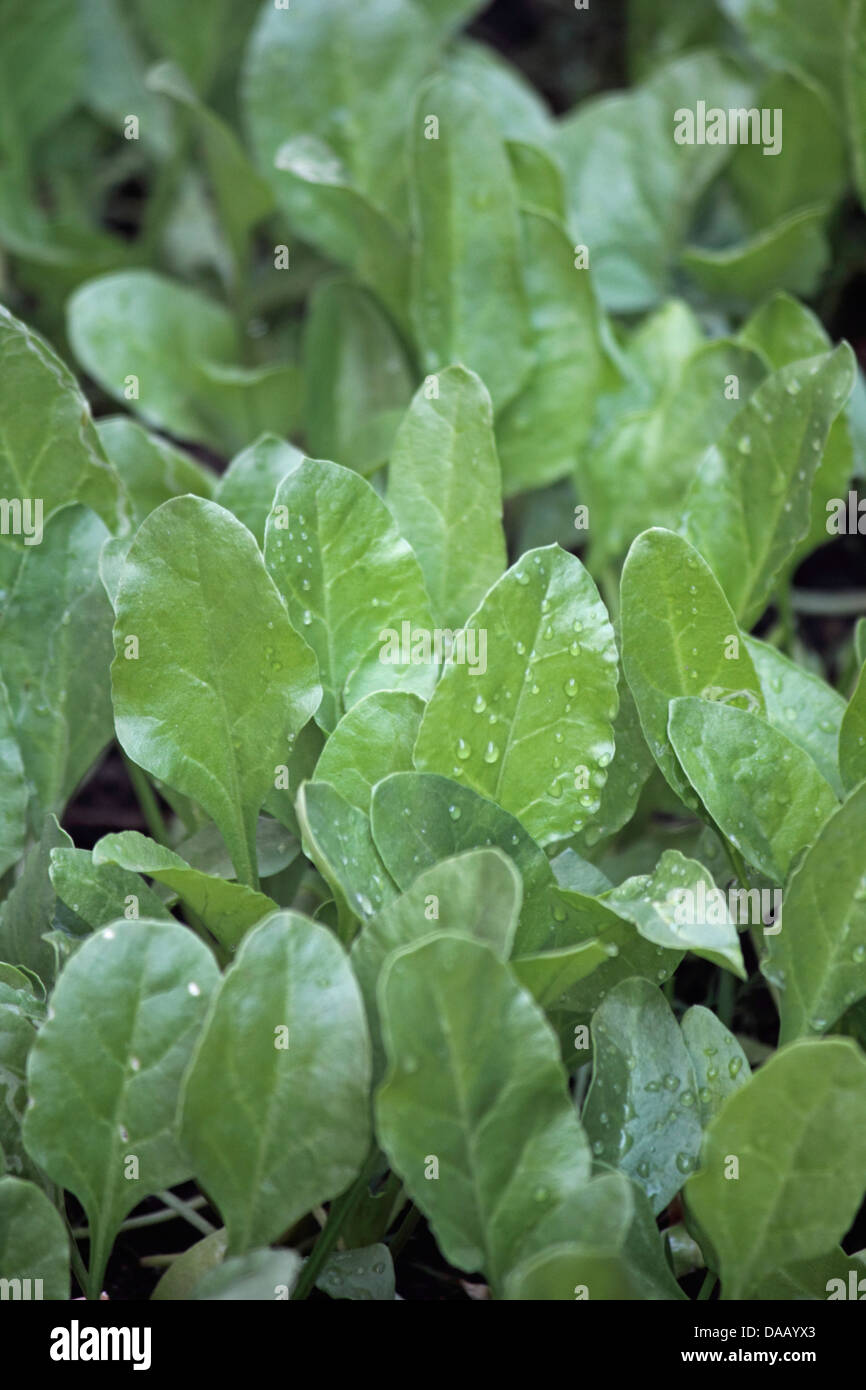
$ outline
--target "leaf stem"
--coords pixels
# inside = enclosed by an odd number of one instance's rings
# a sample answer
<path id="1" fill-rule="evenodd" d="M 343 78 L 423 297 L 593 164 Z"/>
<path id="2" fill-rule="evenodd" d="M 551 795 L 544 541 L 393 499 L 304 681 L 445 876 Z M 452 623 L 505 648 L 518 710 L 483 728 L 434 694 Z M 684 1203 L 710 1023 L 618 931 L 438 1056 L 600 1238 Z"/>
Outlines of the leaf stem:
<path id="1" fill-rule="evenodd" d="M 122 1232 L 130 1231 L 160 1224 L 182 1217 L 189 1220 L 187 1212 L 208 1204 L 206 1196 L 198 1195 L 184 1204 L 187 1210 L 179 1211 L 165 1209 L 126 1219 L 118 1229 Z M 90 1239 L 90 1232 L 87 1226 L 74 1228 L 72 1232 L 73 1236 L 79 1239 Z"/>
<path id="2" fill-rule="evenodd" d="M 189 1203 L 168 1190 L 162 1190 L 157 1194 L 166 1206 L 171 1209 L 204 1235 L 206 1236 L 214 1233 L 217 1228 L 204 1217 L 200 1215 Z"/>
<path id="3" fill-rule="evenodd" d="M 76 1233 L 73 1229 L 64 1209 L 62 1214 L 70 1238 L 70 1253 L 72 1270 L 83 1294 L 88 1297 L 89 1276 L 76 1240 Z"/>
<path id="4" fill-rule="evenodd" d="M 320 1235 L 312 1252 L 306 1261 L 291 1296 L 293 1301 L 306 1299 L 314 1284 L 326 1260 L 336 1245 L 342 1226 L 357 1206 L 368 1188 L 370 1179 L 378 1166 L 379 1160 L 379 1150 L 374 1147 L 354 1184 L 330 1205 L 327 1224 Z"/>
<path id="5" fill-rule="evenodd" d="M 407 1213 L 389 1245 L 392 1258 L 394 1262 L 403 1250 L 418 1224 L 421 1218 L 422 1212 L 412 1203 Z"/>
<path id="6" fill-rule="evenodd" d="M 154 790 L 145 772 L 121 750 L 123 760 L 145 822 L 153 839 L 167 848 L 171 847 L 168 831 Z"/>

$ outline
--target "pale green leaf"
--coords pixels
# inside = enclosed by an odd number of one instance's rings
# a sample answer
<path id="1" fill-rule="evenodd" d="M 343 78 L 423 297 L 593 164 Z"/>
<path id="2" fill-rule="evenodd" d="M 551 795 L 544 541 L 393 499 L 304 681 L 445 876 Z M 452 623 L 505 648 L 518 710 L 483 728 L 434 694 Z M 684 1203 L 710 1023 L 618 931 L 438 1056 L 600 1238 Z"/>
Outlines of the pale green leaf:
<path id="1" fill-rule="evenodd" d="M 112 677 L 117 736 L 128 755 L 140 766 L 198 802 L 216 822 L 231 853 L 240 880 L 254 887 L 258 884 L 254 860 L 256 819 L 287 741 L 297 734 L 317 707 L 320 696 L 314 654 L 294 630 L 250 532 L 220 505 L 186 496 L 164 503 L 141 526 L 125 563 L 116 600 L 115 649 Z M 138 638 L 137 657 L 127 660 L 129 636 Z"/>
<path id="2" fill-rule="evenodd" d="M 498 1286 L 534 1223 L 588 1180 L 590 1149 L 570 1101 L 555 1039 L 539 1010 L 486 945 L 446 933 L 393 953 L 380 976 L 379 1005 L 390 1072 L 376 1099 L 377 1132 L 385 1149 L 416 1203 L 428 1217 L 445 1258 L 464 1270 L 483 1269 Z M 438 1160 L 439 1181 L 424 1179 L 430 1155 Z"/>
<path id="3" fill-rule="evenodd" d="M 516 816 L 541 845 L 579 830 L 597 809 L 614 750 L 612 724 L 617 711 L 617 652 L 613 630 L 595 585 L 580 561 L 555 545 L 525 554 L 492 588 L 467 624 L 466 656 L 476 658 L 473 665 L 449 661 L 422 720 L 415 756 L 418 769 L 457 777 Z"/>
<path id="4" fill-rule="evenodd" d="M 331 732 L 344 712 L 344 688 L 352 670 L 365 660 L 377 690 L 393 688 L 401 664 L 379 660 L 388 629 L 399 630 L 405 621 L 429 632 L 433 626 L 420 566 L 408 543 L 400 536 L 388 510 L 373 488 L 355 473 L 330 461 L 306 459 L 278 488 L 266 528 L 265 555 L 268 569 L 286 602 L 291 619 L 316 653 L 324 695 L 315 716 L 322 729 Z M 431 665 L 415 666 L 420 680 L 433 681 L 434 671 Z"/>
<path id="5" fill-rule="evenodd" d="M 461 81 L 442 74 L 423 87 L 418 95 L 412 119 L 411 144 L 412 189 L 416 239 L 413 266 L 413 317 L 425 371 L 434 372 L 451 363 L 461 362 L 481 376 L 498 410 L 517 394 L 531 367 L 528 314 L 522 275 L 517 192 L 504 144 L 482 95 Z"/>
<path id="6" fill-rule="evenodd" d="M 821 1256 L 843 1237 L 858 1211 L 866 1178 L 866 1063 L 851 1040 L 798 1041 L 775 1054 L 748 1083 L 729 1098 L 705 1134 L 700 1171 L 690 1178 L 684 1191 L 688 1209 L 713 1252 L 722 1282 L 722 1298 L 729 1300 L 746 1298 L 769 1273 L 790 1263 Z M 738 1161 L 738 1179 L 729 1178 L 732 1157 Z"/>
<path id="7" fill-rule="evenodd" d="M 501 512 L 501 477 L 493 431 L 493 412 L 489 394 L 477 376 L 461 367 L 449 367 L 436 375 L 434 392 L 429 378 L 416 394 L 395 439 L 389 464 L 387 502 L 401 533 L 411 545 L 422 568 L 435 621 L 448 629 L 458 629 L 505 569 L 506 557 Z"/>
<path id="8" fill-rule="evenodd" d="M 798 855 L 812 842 L 819 830 L 838 804 L 835 794 L 806 753 L 760 717 L 734 707 L 693 698 L 673 700 L 669 724 L 670 741 L 691 784 L 718 827 L 747 860 L 776 883 L 782 883 Z"/>
<path id="9" fill-rule="evenodd" d="M 51 998 L 51 1015 L 41 1029 L 29 1057 L 28 1076 L 31 1103 L 24 1120 L 24 1138 L 29 1153 L 55 1182 L 73 1192 L 86 1210 L 90 1227 L 89 1296 L 97 1296 L 116 1231 L 126 1214 L 146 1197 L 191 1177 L 191 1168 L 179 1145 L 175 1119 L 180 1083 L 219 973 L 210 951 L 180 924 L 140 921 L 106 927 L 86 941 L 66 965 Z"/>
<path id="10" fill-rule="evenodd" d="M 367 696 L 349 709 L 328 739 L 315 768 L 314 779 L 328 783 L 347 801 L 369 815 L 372 793 L 375 784 L 392 773 L 413 770 L 413 751 L 424 707 L 423 702 L 414 694 L 404 691 L 380 691 Z"/>
<path id="11" fill-rule="evenodd" d="M 310 1209 L 340 1194 L 355 1179 L 368 1151 L 370 1136 L 369 1105 L 370 1049 L 361 997 L 344 952 L 330 932 L 295 913 L 277 913 L 248 935 L 224 978 L 187 1076 L 181 1104 L 182 1137 L 198 1176 L 222 1214 L 229 1234 L 229 1249 L 238 1255 L 280 1236 Z"/>

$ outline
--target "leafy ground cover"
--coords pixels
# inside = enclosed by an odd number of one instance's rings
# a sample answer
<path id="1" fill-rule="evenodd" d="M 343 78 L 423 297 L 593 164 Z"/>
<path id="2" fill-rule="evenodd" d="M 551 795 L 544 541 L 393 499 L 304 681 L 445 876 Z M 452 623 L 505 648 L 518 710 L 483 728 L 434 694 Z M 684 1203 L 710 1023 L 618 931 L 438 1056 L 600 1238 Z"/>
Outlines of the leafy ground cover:
<path id="1" fill-rule="evenodd" d="M 194 1299 L 827 1300 L 859 1287 L 866 1241 L 866 567 L 866 395 L 860 365 L 866 171 L 866 3 L 632 3 L 623 30 L 577 8 L 546 15 L 458 0 L 129 1 L 0 0 L 0 494 L 0 1280 L 39 1281 L 45 1298 Z"/>

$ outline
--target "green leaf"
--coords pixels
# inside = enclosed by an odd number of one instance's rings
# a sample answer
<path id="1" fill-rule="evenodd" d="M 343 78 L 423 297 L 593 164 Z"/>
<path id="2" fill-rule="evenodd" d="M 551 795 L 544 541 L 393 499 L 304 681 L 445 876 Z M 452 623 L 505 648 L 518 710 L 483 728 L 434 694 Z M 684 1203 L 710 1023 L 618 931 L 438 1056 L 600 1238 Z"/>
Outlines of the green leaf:
<path id="1" fill-rule="evenodd" d="M 583 1111 L 583 1121 L 597 1159 L 619 1168 L 645 1190 L 655 1215 L 664 1209 L 682 1186 L 687 1174 L 694 1168 L 701 1142 L 701 1127 L 697 1104 L 697 1087 L 692 1064 L 675 1017 L 658 988 L 645 979 L 628 979 L 614 987 L 594 1014 L 591 1029 L 593 1044 L 593 1079 Z"/>
<path id="2" fill-rule="evenodd" d="M 838 804 L 834 792 L 806 753 L 758 716 L 727 705 L 691 698 L 672 701 L 668 736 L 691 784 L 718 827 L 747 860 L 776 883 L 782 883 L 798 855 L 809 845 Z"/>
<path id="3" fill-rule="evenodd" d="M 739 414 L 743 402 L 764 376 L 764 366 L 756 353 L 724 339 L 701 344 L 681 361 L 671 361 L 669 371 L 643 409 L 618 408 L 581 460 L 575 474 L 580 496 L 588 507 L 592 567 L 598 569 L 613 559 L 618 561 L 636 535 L 654 526 L 676 529 L 681 517 L 683 498 L 708 447 Z M 678 320 L 660 313 L 645 324 L 646 345 L 661 355 L 666 349 L 664 338 Z M 646 390 L 654 390 L 645 376 L 644 345 L 631 344 L 636 366 Z M 738 395 L 732 396 L 734 377 Z"/>
<path id="4" fill-rule="evenodd" d="M 413 380 L 402 345 L 387 317 L 365 290 L 347 281 L 327 280 L 313 294 L 304 336 L 304 362 L 306 377 L 305 423 L 309 453 L 341 464 L 366 475 L 383 466 L 389 455 L 398 425 L 411 397 Z"/>
<path id="5" fill-rule="evenodd" d="M 421 873 L 406 892 L 383 907 L 363 928 L 352 947 L 351 963 L 363 995 L 373 1043 L 374 1077 L 381 1077 L 384 1066 L 376 991 L 383 964 L 392 951 L 441 930 L 486 942 L 502 961 L 509 959 L 522 901 L 522 883 L 515 865 L 499 849 L 492 847 L 467 851 L 442 861 Z"/>
<path id="6" fill-rule="evenodd" d="M 862 1252 L 849 1258 L 842 1249 L 838 1248 L 818 1258 L 795 1262 L 766 1276 L 749 1293 L 753 1301 L 765 1300 L 782 1301 L 830 1301 L 834 1299 L 851 1297 L 852 1277 L 855 1291 L 859 1294 L 864 1273 L 864 1265 Z M 842 1289 L 838 1286 L 841 1279 Z"/>
<path id="7" fill-rule="evenodd" d="M 337 904 L 341 939 L 347 939 L 353 934 L 355 920 L 365 920 L 375 915 L 393 895 L 393 886 L 380 859 L 372 838 L 368 814 L 344 800 L 336 790 L 325 781 L 317 781 L 302 783 L 296 803 L 297 815 L 306 851 L 332 890 Z"/>
<path id="8" fill-rule="evenodd" d="M 499 1285 L 535 1223 L 588 1180 L 590 1150 L 567 1093 L 557 1045 L 544 1017 L 488 946 L 446 933 L 396 951 L 384 966 L 379 985 L 379 1006 L 390 1073 L 376 1096 L 377 1130 L 381 1143 L 417 1205 L 427 1215 L 446 1260 L 464 1270 L 484 1269 L 495 1286 Z M 439 1181 L 424 1179 L 432 1157 L 438 1160 Z"/>
<path id="9" fill-rule="evenodd" d="M 844 73 L 848 132 L 852 149 L 855 179 L 862 203 L 866 206 L 866 96 L 866 4 L 861 0 L 850 0 L 848 15 L 848 26 L 844 49 Z"/>
<path id="10" fill-rule="evenodd" d="M 242 82 L 242 105 L 256 158 L 263 171 L 271 170 L 278 149 L 290 134 L 313 136 L 331 148 L 350 173 L 353 184 L 379 205 L 394 212 L 405 202 L 405 146 L 408 115 L 416 89 L 437 52 L 433 26 L 419 6 L 407 0 L 367 0 L 362 10 L 335 0 L 296 0 L 289 10 L 263 6 L 247 52 Z"/>
<path id="11" fill-rule="evenodd" d="M 729 172 L 732 182 L 750 222 L 755 229 L 769 226 L 793 211 L 815 204 L 831 206 L 844 192 L 847 181 L 846 155 L 843 136 L 834 107 L 825 94 L 788 73 L 772 74 L 757 96 L 755 105 L 761 110 L 784 112 L 784 136 L 777 154 L 771 156 L 772 171 L 769 177 L 763 144 L 738 144 L 732 155 Z M 778 131 L 782 129 L 781 118 L 777 117 Z"/>
<path id="12" fill-rule="evenodd" d="M 844 52 L 846 0 L 832 0 L 819 11 L 807 0 L 722 0 L 722 10 L 740 28 L 757 57 L 773 68 L 792 70 L 814 80 L 832 94 L 837 93 Z"/>
<path id="13" fill-rule="evenodd" d="M 506 566 L 505 540 L 502 529 L 500 472 L 493 432 L 493 408 L 487 390 L 476 375 L 460 366 L 447 368 L 435 377 L 435 395 L 430 377 L 416 394 L 395 439 L 388 472 L 387 502 L 402 535 L 410 543 L 421 565 L 435 621 L 447 628 L 459 628 Z"/>
<path id="14" fill-rule="evenodd" d="M 343 950 L 329 931 L 292 912 L 275 914 L 248 935 L 225 976 L 188 1073 L 181 1105 L 183 1143 L 192 1156 L 196 1174 L 219 1208 L 229 1233 L 229 1250 L 239 1255 L 280 1236 L 308 1211 L 342 1192 L 357 1175 L 368 1151 L 370 1136 L 369 1107 L 370 1049 L 361 996 Z"/>
<path id="15" fill-rule="evenodd" d="M 187 287 L 147 270 L 130 270 L 92 279 L 77 290 L 68 303 L 68 335 L 79 363 L 113 399 L 132 406 L 145 422 L 178 436 L 204 443 L 221 452 L 241 447 L 264 429 L 287 434 L 296 417 L 295 368 L 290 364 L 250 368 L 240 366 L 241 345 L 234 317 L 222 306 Z"/>
<path id="16" fill-rule="evenodd" d="M 725 902 L 719 902 L 719 891 L 710 872 L 701 864 L 684 856 L 677 850 L 665 850 L 652 875 L 639 875 L 628 879 L 604 896 L 605 905 L 632 922 L 645 939 L 668 950 L 688 950 L 745 979 L 746 975 L 736 927 Z M 701 905 L 701 883 L 706 907 Z"/>
<path id="17" fill-rule="evenodd" d="M 790 1263 L 821 1256 L 843 1237 L 856 1214 L 866 1182 L 866 1065 L 855 1044 L 847 1039 L 796 1042 L 774 1055 L 743 1088 L 730 1096 L 706 1133 L 699 1172 L 690 1178 L 685 1189 L 686 1206 L 714 1250 L 725 1300 L 744 1298 L 771 1272 Z M 738 1178 L 730 1181 L 731 1157 L 738 1159 Z"/>
<path id="18" fill-rule="evenodd" d="M 786 888 L 780 932 L 766 935 L 767 955 L 760 968 L 781 993 L 781 1042 L 787 1042 L 803 1034 L 823 1032 L 840 1018 L 847 1007 L 866 995 L 866 853 L 863 846 L 866 823 L 866 786 L 859 786 L 819 829 Z"/>
<path id="19" fill-rule="evenodd" d="M 840 727 L 845 710 L 844 700 L 823 679 L 790 660 L 776 648 L 751 637 L 746 637 L 746 645 L 758 675 L 769 721 L 809 755 L 836 794 L 841 797 L 843 789 L 839 768 L 838 745 Z"/>
<path id="20" fill-rule="evenodd" d="M 517 980 L 532 996 L 536 1003 L 548 1012 L 558 1008 L 568 1008 L 574 996 L 574 987 L 599 970 L 619 948 L 611 947 L 607 940 L 591 938 L 573 944 L 518 956 L 512 962 L 512 969 Z"/>
<path id="21" fill-rule="evenodd" d="M 534 86 L 524 77 L 518 68 L 507 61 L 491 46 L 466 38 L 460 38 L 446 57 L 446 72 L 481 97 L 488 112 L 493 116 L 500 133 L 508 140 L 520 140 L 534 142 L 543 147 L 548 144 L 553 128 L 550 112 Z"/>
<path id="22" fill-rule="evenodd" d="M 498 410 L 516 395 L 531 369 L 529 326 L 520 257 L 520 228 L 516 190 L 506 150 L 482 96 L 459 80 L 444 74 L 431 80 L 418 94 L 413 116 L 411 169 L 416 240 L 413 267 L 413 317 L 424 369 L 432 373 L 450 363 L 463 362 L 483 379 Z"/>
<path id="23" fill-rule="evenodd" d="M 391 877 L 402 891 L 408 890 L 424 870 L 465 851 L 493 846 L 503 851 L 517 866 L 523 881 L 523 902 L 516 948 L 521 955 L 556 943 L 556 928 L 569 917 L 547 857 L 513 816 L 464 785 L 434 774 L 407 772 L 388 776 L 374 788 L 371 809 L 371 826 L 375 844 Z"/>
<path id="24" fill-rule="evenodd" d="M 601 839 L 615 833 L 630 821 L 636 809 L 642 790 L 654 767 L 654 760 L 644 737 L 634 699 L 630 687 L 623 681 L 619 688 L 619 707 L 614 723 L 615 753 L 601 797 L 600 807 L 593 820 L 574 836 L 572 842 L 580 852 L 592 851 Z"/>
<path id="25" fill-rule="evenodd" d="M 116 601 L 115 657 L 112 672 L 117 737 L 132 761 L 198 802 L 216 822 L 229 849 L 240 881 L 256 888 L 255 823 L 286 741 L 297 734 L 317 707 L 320 696 L 314 655 L 292 627 L 250 532 L 220 505 L 186 496 L 166 502 L 141 526 L 124 565 Z M 138 638 L 137 658 L 127 659 L 130 635 Z"/>
<path id="26" fill-rule="evenodd" d="M 527 553 L 494 585 L 466 625 L 467 634 L 477 633 L 475 650 L 468 641 L 465 655 L 475 657 L 475 665 L 448 663 L 424 715 L 414 755 L 417 768 L 458 777 L 514 814 L 541 845 L 579 830 L 597 809 L 614 750 L 612 724 L 617 711 L 617 653 L 612 626 L 594 583 L 577 558 L 552 545 Z"/>
<path id="27" fill-rule="evenodd" d="M 485 8 L 484 0 L 417 0 L 419 7 L 423 9 L 437 29 L 454 30 L 469 22 L 477 13 Z"/>
<path id="28" fill-rule="evenodd" d="M 48 521 L 41 546 L 20 549 L 0 544 L 0 643 L 3 672 L 15 733 L 30 793 L 29 819 L 37 834 L 46 811 L 62 813 L 65 803 L 113 735 L 109 681 L 111 609 L 98 574 L 99 550 L 107 534 L 101 520 L 81 507 L 66 508 Z"/>
<path id="29" fill-rule="evenodd" d="M 781 368 L 765 380 L 705 458 L 686 498 L 684 532 L 711 566 L 739 620 L 747 627 L 759 616 L 769 598 L 776 576 L 808 528 L 812 484 L 829 429 L 851 392 L 854 376 L 852 352 L 844 343 L 833 352 Z"/>
<path id="30" fill-rule="evenodd" d="M 168 921 L 174 920 L 163 902 L 136 872 L 120 867 L 114 862 L 97 861 L 91 851 L 61 848 L 50 850 L 50 880 L 57 897 L 91 928 L 96 929 L 122 918 L 136 920 L 140 917 Z M 102 839 L 114 840 L 121 837 L 109 836 Z"/>
<path id="31" fill-rule="evenodd" d="M 204 1274 L 191 1296 L 196 1301 L 287 1300 L 296 1282 L 303 1263 L 301 1257 L 293 1250 L 280 1248 L 276 1249 L 259 1249 L 225 1259 L 218 1265 Z"/>
<path id="32" fill-rule="evenodd" d="M 713 53 L 697 53 L 678 58 L 657 70 L 647 82 L 631 91 L 588 99 L 558 125 L 553 148 L 565 167 L 570 230 L 591 248 L 593 273 L 604 306 L 612 312 L 633 312 L 650 307 L 666 293 L 679 246 L 684 238 L 700 195 L 729 155 L 726 147 L 676 144 L 674 138 L 674 112 L 686 108 L 694 109 L 699 98 L 709 107 L 737 108 L 750 105 L 748 86 Z"/>
<path id="33" fill-rule="evenodd" d="M 206 1236 L 175 1257 L 160 1279 L 151 1296 L 151 1301 L 171 1301 L 186 1300 L 194 1296 L 194 1291 L 205 1274 L 218 1267 L 223 1263 L 228 1238 L 224 1229 L 219 1229 Z"/>
<path id="34" fill-rule="evenodd" d="M 845 788 L 850 791 L 866 778 L 866 665 L 861 670 L 857 685 L 844 712 L 838 737 L 838 760 Z"/>
<path id="35" fill-rule="evenodd" d="M 696 1005 L 686 1010 L 681 1021 L 682 1035 L 694 1069 L 701 1124 L 705 1128 L 719 1111 L 727 1098 L 750 1080 L 751 1072 L 745 1053 L 736 1038 L 708 1008 Z"/>
<path id="36" fill-rule="evenodd" d="M 50 983 L 56 974 L 54 951 L 42 937 L 53 925 L 56 895 L 49 877 L 50 858 L 53 848 L 71 848 L 72 840 L 61 828 L 52 814 L 45 817 L 39 842 L 30 849 L 20 874 L 0 908 L 0 959 L 33 972 L 43 983 Z"/>
<path id="37" fill-rule="evenodd" d="M 84 34 L 79 9 L 60 0 L 47 0 L 36 9 L 23 0 L 3 0 L 0 16 L 4 34 L 3 52 L 0 58 L 0 89 L 3 93 L 1 110 L 4 135 L 30 145 L 59 121 L 78 101 L 83 86 L 84 72 Z"/>
<path id="38" fill-rule="evenodd" d="M 359 281 L 375 295 L 403 334 L 409 337 L 408 308 L 410 277 L 410 247 L 405 233 L 393 220 L 352 183 L 351 173 L 328 145 L 311 135 L 298 135 L 282 144 L 275 154 L 272 183 L 279 202 L 297 233 L 331 260 L 351 270 Z M 371 331 L 385 337 L 387 324 L 370 325 Z"/>
<path id="39" fill-rule="evenodd" d="M 23 761 L 15 730 L 12 711 L 6 686 L 0 677 L 0 875 L 4 874 L 22 855 L 26 846 L 28 817 L 28 792 Z"/>
<path id="40" fill-rule="evenodd" d="M 623 668 L 636 703 L 647 743 L 667 781 L 682 799 L 690 798 L 688 787 L 666 736 L 669 701 L 680 696 L 702 695 L 708 700 L 740 700 L 759 711 L 764 707 L 758 677 L 730 606 L 708 565 L 686 540 L 666 530 L 653 529 L 638 537 L 631 548 L 623 570 L 621 591 Z"/>
<path id="41" fill-rule="evenodd" d="M 101 419 L 97 425 L 97 433 L 102 447 L 121 478 L 128 502 L 133 525 L 137 527 L 157 507 L 170 498 L 188 493 L 207 498 L 212 497 L 217 480 L 211 471 L 158 436 L 149 432 L 128 416 L 114 416 Z"/>
<path id="42" fill-rule="evenodd" d="M 505 142 L 518 194 L 519 203 L 523 209 L 546 214 L 557 223 L 564 224 L 566 219 L 565 194 L 562 172 L 556 159 L 540 145 L 520 139 L 513 139 Z"/>
<path id="43" fill-rule="evenodd" d="M 524 211 L 521 222 L 525 287 L 529 310 L 532 365 L 526 384 L 497 421 L 497 438 L 506 495 L 542 486 L 571 474 L 588 439 L 596 400 L 604 387 L 610 384 L 614 374 L 602 341 L 601 318 L 589 269 L 576 266 L 575 248 L 563 225 L 543 211 Z"/>
<path id="44" fill-rule="evenodd" d="M 248 930 L 260 920 L 277 909 L 277 904 L 263 894 L 245 885 L 209 875 L 189 866 L 178 854 L 137 832 L 128 831 L 102 836 L 93 849 L 94 866 L 113 864 L 132 873 L 145 875 L 170 888 L 224 947 L 234 951 Z"/>
<path id="45" fill-rule="evenodd" d="M 433 627 L 422 574 L 414 553 L 399 533 L 384 503 L 365 480 L 339 464 L 307 458 L 278 488 L 266 528 L 265 557 L 268 569 L 285 600 L 292 620 L 303 633 L 317 655 L 323 694 L 315 719 L 329 733 L 353 700 L 344 697 L 347 678 L 364 662 L 372 682 L 364 692 L 394 688 L 402 666 L 378 659 L 389 628 L 399 630 L 405 621 L 430 631 Z M 409 668 L 421 691 L 431 686 L 435 671 L 430 664 Z"/>
<path id="46" fill-rule="evenodd" d="M 126 1214 L 147 1196 L 189 1178 L 191 1170 L 177 1140 L 175 1116 L 180 1083 L 219 973 L 211 954 L 189 931 L 177 924 L 143 921 L 106 927 L 86 941 L 67 963 L 51 998 L 52 1015 L 42 1027 L 31 1052 L 28 1073 L 31 1103 L 24 1120 L 24 1139 L 29 1153 L 55 1183 L 75 1193 L 85 1209 L 91 1233 L 88 1295 L 97 1296 L 116 1231 Z"/>
<path id="47" fill-rule="evenodd" d="M 221 59 L 225 50 L 241 46 L 254 12 L 254 0 L 193 0 L 182 12 L 169 0 L 135 0 L 135 6 L 141 23 L 150 40 L 162 56 L 173 59 L 189 74 L 197 90 L 206 91 L 218 72 Z"/>
<path id="48" fill-rule="evenodd" d="M 255 536 L 261 550 L 264 546 L 264 536 L 267 517 L 272 507 L 276 490 L 283 477 L 292 472 L 302 463 L 304 456 L 300 450 L 274 435 L 264 434 L 235 457 L 217 483 L 214 498 L 222 506 L 233 513 Z"/>
<path id="49" fill-rule="evenodd" d="M 69 1238 L 62 1218 L 47 1196 L 35 1184 L 10 1176 L 0 1177 L 0 1280 L 6 1280 L 27 1281 L 23 1288 L 28 1290 L 3 1296 L 67 1301 L 70 1295 L 69 1254 Z"/>
<path id="50" fill-rule="evenodd" d="M 643 1301 L 646 1294 L 624 1254 L 616 1249 L 599 1248 L 571 1243 L 552 1245 L 530 1257 L 511 1271 L 504 1287 L 503 1298 L 510 1301 L 571 1301 L 577 1298 L 599 1301 Z"/>
<path id="51" fill-rule="evenodd" d="M 745 241 L 720 249 L 688 248 L 681 257 L 683 268 L 696 280 L 706 294 L 728 307 L 739 309 L 748 308 L 769 291 L 785 290 L 804 295 L 813 295 L 830 261 L 831 252 L 825 233 L 828 211 L 824 204 L 790 213 Z"/>
<path id="52" fill-rule="evenodd" d="M 254 168 L 233 130 L 198 98 L 184 73 L 174 62 L 158 64 L 148 75 L 148 88 L 166 96 L 189 112 L 199 140 L 209 181 L 213 189 L 221 221 L 231 248 L 235 266 L 235 279 L 239 280 L 246 270 L 251 230 L 274 209 L 274 195 L 268 184 Z"/>
<path id="53" fill-rule="evenodd" d="M 0 1153 L 4 1157 L 0 1167 L 8 1175 L 32 1180 L 44 1186 L 44 1178 L 28 1155 L 22 1141 L 21 1130 L 27 1099 L 26 1069 L 28 1056 L 35 1040 L 38 1027 L 44 1019 L 45 1005 L 34 996 L 29 978 L 9 967 L 2 967 L 2 974 L 7 978 L 0 978 Z"/>
<path id="54" fill-rule="evenodd" d="M 16 499 L 20 505 L 20 522 L 10 513 L 26 548 L 41 543 L 43 523 L 61 508 L 75 501 L 92 508 L 111 530 L 117 526 L 121 518 L 118 478 L 105 456 L 90 416 L 89 406 L 72 374 L 44 340 L 0 305 L 0 414 L 4 423 L 0 447 L 0 493 L 6 500 Z"/>
<path id="55" fill-rule="evenodd" d="M 366 1247 L 335 1251 L 329 1258 L 316 1281 L 316 1286 L 332 1298 L 371 1301 L 393 1301 L 395 1297 L 395 1279 L 393 1263 L 389 1246 L 378 1243 Z"/>
<path id="56" fill-rule="evenodd" d="M 129 22 L 131 16 L 119 0 L 83 0 L 79 7 L 83 32 L 86 77 L 82 85 L 82 95 L 91 111 L 117 133 L 123 132 L 126 115 L 133 113 L 139 116 L 139 133 L 142 144 L 158 158 L 166 158 L 172 153 L 175 139 L 170 113 L 161 99 L 146 86 L 145 75 L 148 61 Z"/>
<path id="57" fill-rule="evenodd" d="M 315 780 L 328 783 L 347 801 L 369 815 L 373 786 L 391 773 L 413 770 L 413 751 L 424 707 L 423 701 L 409 691 L 380 691 L 367 696 L 356 704 L 344 715 L 327 741 L 315 768 Z"/>
<path id="58" fill-rule="evenodd" d="M 176 845 L 176 852 L 192 867 L 206 874 L 233 880 L 236 876 L 229 852 L 216 826 L 210 821 Z M 278 874 L 297 858 L 299 847 L 295 838 L 282 824 L 268 816 L 258 817 L 256 832 L 256 855 L 261 879 Z"/>

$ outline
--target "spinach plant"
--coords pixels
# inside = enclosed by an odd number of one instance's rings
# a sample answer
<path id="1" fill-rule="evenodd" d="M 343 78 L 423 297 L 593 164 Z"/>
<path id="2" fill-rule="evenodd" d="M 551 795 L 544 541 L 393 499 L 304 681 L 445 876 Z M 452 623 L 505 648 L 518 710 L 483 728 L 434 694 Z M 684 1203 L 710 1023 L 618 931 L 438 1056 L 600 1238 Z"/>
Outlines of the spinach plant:
<path id="1" fill-rule="evenodd" d="M 722 0 L 697 17 L 675 1 L 631 6 L 628 88 L 583 96 L 560 116 L 507 61 L 464 31 L 484 7 L 472 0 L 296 0 L 286 3 L 0 0 L 0 241 L 6 258 L 0 358 L 0 1278 L 39 1282 L 46 1298 L 130 1296 L 113 1272 L 112 1251 L 143 1223 L 182 1222 L 153 1299 L 394 1298 L 426 1221 L 447 1280 L 470 1275 L 497 1299 L 835 1299 L 861 1268 L 854 1225 L 866 1187 L 866 638 L 844 620 L 865 601 L 801 587 L 801 566 L 835 543 L 863 569 L 865 435 L 863 378 L 827 309 L 828 268 L 862 259 L 862 233 L 844 211 L 866 193 L 866 6 Z M 106 757 L 129 778 L 142 818 L 109 814 L 98 836 L 74 842 L 76 796 L 103 777 Z M 688 139 L 697 110 L 756 111 L 752 139 Z M 833 625 L 819 642 L 800 618 L 809 603 Z"/>

